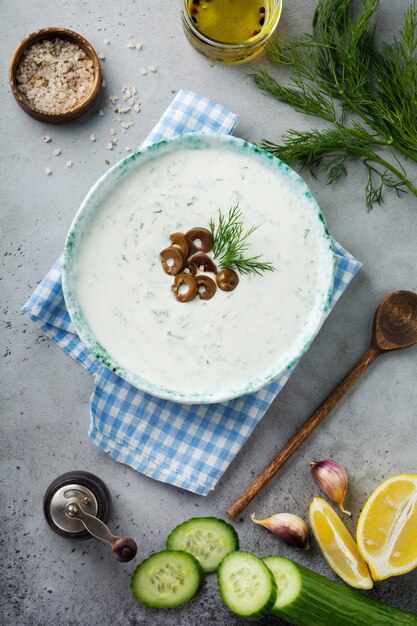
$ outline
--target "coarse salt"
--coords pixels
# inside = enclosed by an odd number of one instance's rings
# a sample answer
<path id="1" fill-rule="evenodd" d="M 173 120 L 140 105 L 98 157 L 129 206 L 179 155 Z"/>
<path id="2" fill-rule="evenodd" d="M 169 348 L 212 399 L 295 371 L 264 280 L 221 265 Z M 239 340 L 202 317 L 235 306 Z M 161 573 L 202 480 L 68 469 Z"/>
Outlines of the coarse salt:
<path id="1" fill-rule="evenodd" d="M 52 173 L 52 170 L 48 167 L 45 168 L 45 172 L 48 176 L 49 175 Z"/>
<path id="2" fill-rule="evenodd" d="M 101 87 L 104 88 L 105 88 L 107 84 L 106 82 L 107 81 L 103 79 L 101 83 Z"/>
<path id="3" fill-rule="evenodd" d="M 91 137 L 89 137 L 91 142 L 95 142 L 96 140 L 96 136 L 94 133 L 89 136 Z"/>
<path id="4" fill-rule="evenodd" d="M 43 137 L 42 135 L 42 141 L 46 143 L 50 142 L 51 140 L 51 139 L 48 135 L 44 135 Z"/>
<path id="5" fill-rule="evenodd" d="M 147 72 L 146 68 L 142 67 L 140 68 L 139 69 L 139 73 L 142 75 L 146 75 L 147 73 Z"/>
<path id="6" fill-rule="evenodd" d="M 143 46 L 143 44 L 141 43 L 136 43 L 135 47 L 137 50 L 141 50 Z"/>
<path id="7" fill-rule="evenodd" d="M 126 107 L 123 107 L 119 105 L 120 106 L 115 107 L 114 111 L 117 113 L 119 113 L 124 114 L 128 112 L 131 108 L 130 106 Z"/>
<path id="8" fill-rule="evenodd" d="M 97 57 L 101 60 L 105 60 L 105 55 L 101 52 L 97 54 Z"/>
<path id="9" fill-rule="evenodd" d="M 66 166 L 68 167 L 72 167 L 73 163 L 73 161 L 69 160 L 66 162 Z"/>
<path id="10" fill-rule="evenodd" d="M 90 95 L 94 80 L 94 69 L 92 61 L 81 47 L 67 40 L 57 38 L 53 40 L 44 40 L 34 43 L 24 51 L 16 70 L 16 79 L 19 92 L 25 97 L 32 106 L 39 110 L 55 114 L 63 114 L 78 105 Z"/>
<path id="11" fill-rule="evenodd" d="M 155 66 L 151 65 L 149 65 L 148 68 L 149 71 L 153 73 L 154 73 L 158 70 L 157 69 Z"/>
<path id="12" fill-rule="evenodd" d="M 59 148 L 55 148 L 52 153 L 55 156 L 59 156 L 61 154 L 61 150 Z"/>
<path id="13" fill-rule="evenodd" d="M 98 115 L 101 117 L 103 117 L 105 114 L 103 110 L 101 108 L 98 112 Z"/>
<path id="14" fill-rule="evenodd" d="M 127 45 L 127 47 L 131 49 L 135 49 L 135 43 L 133 41 L 129 41 Z"/>

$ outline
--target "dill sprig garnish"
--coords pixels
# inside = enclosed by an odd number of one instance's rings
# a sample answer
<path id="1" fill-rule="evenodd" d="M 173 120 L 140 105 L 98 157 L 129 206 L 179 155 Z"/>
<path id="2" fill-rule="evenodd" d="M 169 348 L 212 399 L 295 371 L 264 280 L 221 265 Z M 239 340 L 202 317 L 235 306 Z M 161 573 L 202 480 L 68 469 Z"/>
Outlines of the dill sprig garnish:
<path id="1" fill-rule="evenodd" d="M 219 267 L 224 268 L 234 269 L 243 274 L 254 273 L 260 275 L 266 271 L 274 271 L 272 263 L 260 261 L 261 255 L 245 258 L 243 256 L 250 246 L 248 239 L 259 226 L 255 226 L 245 230 L 242 219 L 242 214 L 238 203 L 229 209 L 228 214 L 224 215 L 219 209 L 218 216 L 218 222 L 217 226 L 211 218 L 209 222 L 209 228 L 211 233 L 212 243 L 212 250 L 214 258 L 218 260 Z"/>
<path id="2" fill-rule="evenodd" d="M 313 17 L 312 34 L 304 34 L 287 42 L 279 41 L 270 47 L 270 57 L 273 62 L 287 65 L 291 71 L 290 85 L 286 87 L 277 82 L 267 71 L 261 70 L 252 74 L 255 83 L 262 91 L 291 106 L 297 111 L 318 117 L 330 123 L 330 127 L 303 132 L 289 129 L 281 145 L 264 140 L 261 146 L 289 164 L 297 162 L 315 172 L 320 170 L 326 174 L 328 184 L 335 183 L 348 173 L 346 166 L 349 161 L 361 160 L 367 169 L 368 178 L 365 187 L 366 204 L 369 210 L 375 202 L 381 205 L 385 187 L 392 188 L 399 194 L 408 190 L 417 196 L 417 188 L 409 179 L 395 152 L 399 152 L 407 159 L 417 162 L 417 9 L 414 3 L 405 11 L 403 26 L 399 36 L 391 43 L 376 44 L 376 28 L 374 16 L 379 6 L 379 0 L 363 0 L 355 11 L 353 0 L 319 0 Z"/>

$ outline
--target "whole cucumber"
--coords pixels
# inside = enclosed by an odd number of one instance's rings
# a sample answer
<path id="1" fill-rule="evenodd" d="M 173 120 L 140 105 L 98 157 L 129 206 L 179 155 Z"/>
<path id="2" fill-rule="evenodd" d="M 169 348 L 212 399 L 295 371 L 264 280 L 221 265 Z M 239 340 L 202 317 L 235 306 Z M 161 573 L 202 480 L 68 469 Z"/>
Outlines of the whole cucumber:
<path id="1" fill-rule="evenodd" d="M 417 616 L 389 606 L 372 599 L 358 591 L 346 587 L 330 580 L 286 558 L 278 556 L 269 556 L 262 559 L 274 576 L 278 590 L 277 600 L 271 610 L 274 615 L 281 617 L 298 626 L 417 626 Z"/>

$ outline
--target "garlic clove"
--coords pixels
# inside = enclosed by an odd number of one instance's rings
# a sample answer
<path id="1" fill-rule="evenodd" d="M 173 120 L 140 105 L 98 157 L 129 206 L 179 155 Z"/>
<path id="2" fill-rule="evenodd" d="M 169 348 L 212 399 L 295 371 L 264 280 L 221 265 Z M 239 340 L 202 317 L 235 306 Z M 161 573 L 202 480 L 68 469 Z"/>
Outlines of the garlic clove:
<path id="1" fill-rule="evenodd" d="M 352 513 L 344 509 L 344 502 L 348 487 L 348 476 L 345 468 L 334 460 L 329 459 L 322 461 L 311 461 L 310 468 L 313 478 L 320 488 L 331 500 L 337 504 L 342 512 L 350 516 Z"/>
<path id="2" fill-rule="evenodd" d="M 288 513 L 284 513 L 276 514 L 270 517 L 260 520 L 256 519 L 255 513 L 251 513 L 251 518 L 254 523 L 264 526 L 266 528 L 276 536 L 292 547 L 301 550 L 307 550 L 309 547 L 308 536 L 309 532 L 306 524 L 303 519 L 296 515 Z"/>

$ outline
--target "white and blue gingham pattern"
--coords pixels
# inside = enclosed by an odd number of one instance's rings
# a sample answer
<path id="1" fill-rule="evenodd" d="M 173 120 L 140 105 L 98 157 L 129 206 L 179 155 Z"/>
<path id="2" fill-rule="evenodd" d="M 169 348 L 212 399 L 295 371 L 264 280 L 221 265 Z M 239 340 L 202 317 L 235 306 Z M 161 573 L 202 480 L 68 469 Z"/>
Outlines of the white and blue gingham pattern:
<path id="1" fill-rule="evenodd" d="M 113 373 L 92 356 L 76 334 L 66 308 L 61 285 L 61 260 L 59 259 L 39 285 L 23 309 L 30 317 L 53 341 L 94 375 L 95 385 L 91 401 L 91 421 L 89 436 L 98 446 L 117 460 L 152 478 L 204 495 L 210 492 L 253 431 L 276 396 L 289 378 L 295 366 L 279 379 L 258 392 L 222 404 L 200 405 L 185 405 L 159 399 L 140 391 Z M 186 132 L 201 131 L 232 133 L 238 117 L 215 102 L 181 89 L 142 146 Z M 333 241 L 336 255 L 336 268 L 332 308 L 362 265 L 337 243 Z"/>

